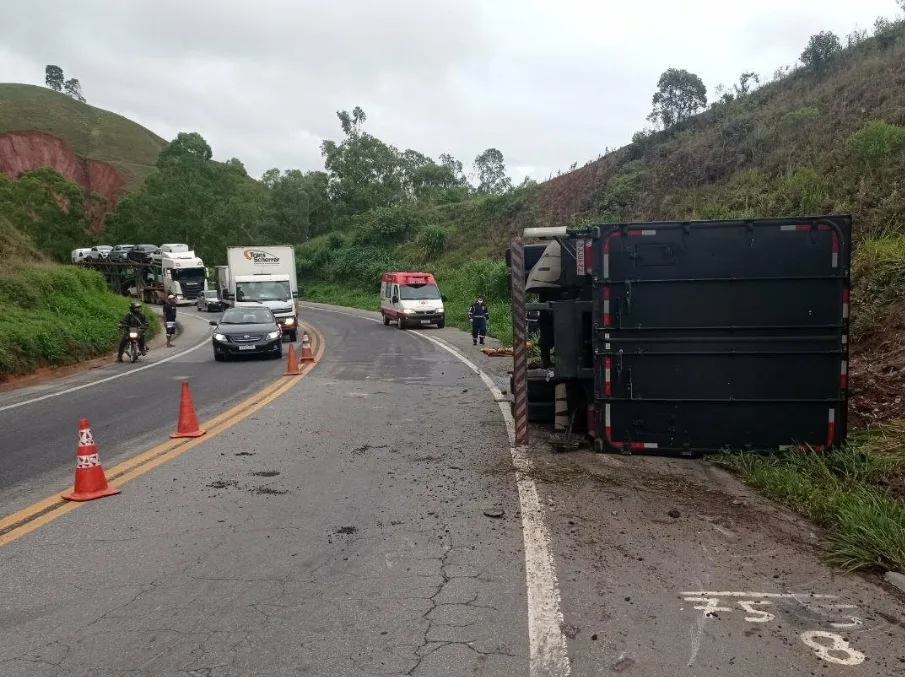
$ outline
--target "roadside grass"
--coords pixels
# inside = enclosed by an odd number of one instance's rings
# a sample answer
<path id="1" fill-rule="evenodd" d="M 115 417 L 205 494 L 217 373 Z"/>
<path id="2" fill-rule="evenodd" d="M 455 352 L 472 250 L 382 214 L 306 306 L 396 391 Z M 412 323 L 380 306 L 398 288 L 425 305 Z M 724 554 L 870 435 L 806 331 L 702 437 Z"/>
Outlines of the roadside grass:
<path id="1" fill-rule="evenodd" d="M 0 381 L 16 376 L 26 375 L 40 368 L 65 366 L 105 354 L 115 347 L 120 337 L 117 323 L 127 312 L 130 299 L 108 292 L 101 276 L 96 272 L 52 264 L 14 263 L 7 260 L 0 269 Z M 148 340 L 160 331 L 159 322 L 150 321 Z M 157 317 L 146 310 L 146 317 Z"/>
<path id="2" fill-rule="evenodd" d="M 734 472 L 769 498 L 791 507 L 825 529 L 826 561 L 846 571 L 877 569 L 905 572 L 905 421 L 897 421 L 884 426 L 855 432 L 847 447 L 834 452 L 824 453 L 802 450 L 768 456 L 737 453 L 722 454 L 713 459 L 716 464 Z"/>

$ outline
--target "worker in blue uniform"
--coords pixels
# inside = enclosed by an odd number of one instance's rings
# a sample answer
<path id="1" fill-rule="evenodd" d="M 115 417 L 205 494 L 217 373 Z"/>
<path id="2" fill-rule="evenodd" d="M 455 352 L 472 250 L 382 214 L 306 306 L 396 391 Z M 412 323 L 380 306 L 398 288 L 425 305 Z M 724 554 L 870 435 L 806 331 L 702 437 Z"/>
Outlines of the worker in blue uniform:
<path id="1" fill-rule="evenodd" d="M 470 308 L 468 314 L 472 327 L 472 331 L 473 345 L 484 344 L 489 318 L 489 312 L 482 296 L 478 296 L 475 303 Z"/>

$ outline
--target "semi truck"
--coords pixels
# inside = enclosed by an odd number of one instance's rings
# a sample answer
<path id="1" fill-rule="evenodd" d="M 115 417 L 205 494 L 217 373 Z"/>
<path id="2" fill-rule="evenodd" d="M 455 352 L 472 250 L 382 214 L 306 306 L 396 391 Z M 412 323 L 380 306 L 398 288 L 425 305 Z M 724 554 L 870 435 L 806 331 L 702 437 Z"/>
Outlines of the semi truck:
<path id="1" fill-rule="evenodd" d="M 558 228 L 528 229 L 524 233 L 526 312 L 538 315 L 540 359 L 527 373 L 528 421 L 553 424 L 558 432 L 588 434 L 599 452 L 660 453 L 694 456 L 728 450 L 768 452 L 795 446 L 820 450 L 841 445 L 847 437 L 848 364 L 851 216 L 609 224 L 577 229 Z"/>
<path id="2" fill-rule="evenodd" d="M 221 297 L 229 307 L 263 304 L 272 311 L 284 334 L 294 343 L 297 339 L 298 316 L 296 302 L 299 295 L 294 247 L 284 246 L 261 246 L 232 247 L 227 250 L 227 266 L 217 266 L 217 287 Z"/>

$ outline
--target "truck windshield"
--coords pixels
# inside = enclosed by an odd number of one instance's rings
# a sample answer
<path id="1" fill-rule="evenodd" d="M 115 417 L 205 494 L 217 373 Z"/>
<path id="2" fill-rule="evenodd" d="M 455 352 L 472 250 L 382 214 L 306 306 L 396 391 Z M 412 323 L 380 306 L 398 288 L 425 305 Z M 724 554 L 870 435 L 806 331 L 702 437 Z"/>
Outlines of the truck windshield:
<path id="1" fill-rule="evenodd" d="M 172 268 L 172 278 L 175 280 L 184 280 L 184 281 L 200 279 L 204 279 L 206 272 L 204 268 L 188 268 L 182 269 Z"/>
<path id="2" fill-rule="evenodd" d="M 246 282 L 237 282 L 236 287 L 236 301 L 287 301 L 292 299 L 290 285 L 288 281 L 248 281 Z"/>
<path id="3" fill-rule="evenodd" d="M 399 285 L 399 291 L 400 299 L 407 300 L 440 300 L 441 296 L 438 287 L 434 284 L 425 284 L 423 285 Z"/>

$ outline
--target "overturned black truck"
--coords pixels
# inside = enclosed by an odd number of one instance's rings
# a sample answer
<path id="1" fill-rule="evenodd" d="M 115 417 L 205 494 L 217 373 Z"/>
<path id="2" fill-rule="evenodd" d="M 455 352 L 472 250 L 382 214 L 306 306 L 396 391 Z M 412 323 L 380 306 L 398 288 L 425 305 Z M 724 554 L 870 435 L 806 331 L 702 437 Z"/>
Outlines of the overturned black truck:
<path id="1" fill-rule="evenodd" d="M 526 310 L 538 327 L 540 356 L 528 371 L 528 420 L 553 423 L 557 430 L 588 434 L 598 451 L 695 455 L 729 450 L 774 451 L 795 446 L 822 450 L 844 443 L 847 433 L 847 383 L 851 232 L 850 216 L 819 216 L 798 218 L 610 224 L 581 229 L 551 228 L 526 229 L 524 236 Z"/>

